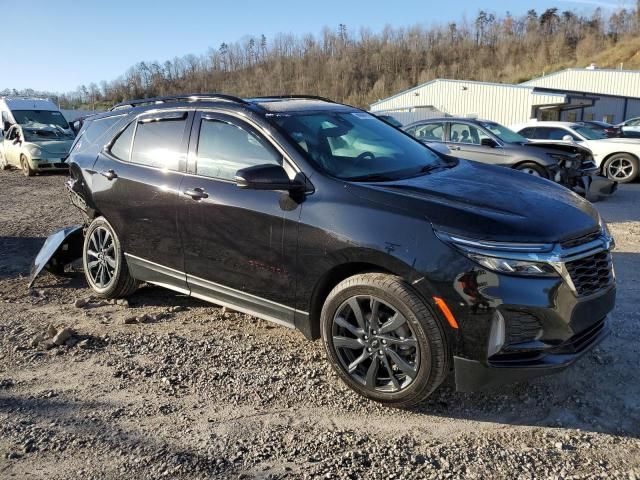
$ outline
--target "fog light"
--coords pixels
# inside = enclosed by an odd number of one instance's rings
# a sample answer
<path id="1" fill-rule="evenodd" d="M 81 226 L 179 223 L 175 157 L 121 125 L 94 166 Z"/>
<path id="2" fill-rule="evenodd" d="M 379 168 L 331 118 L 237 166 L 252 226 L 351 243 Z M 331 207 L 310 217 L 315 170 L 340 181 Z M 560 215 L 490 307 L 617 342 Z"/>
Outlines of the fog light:
<path id="1" fill-rule="evenodd" d="M 488 358 L 499 352 L 504 344 L 505 338 L 505 324 L 504 319 L 500 312 L 497 310 L 492 321 L 489 340 L 488 351 Z"/>

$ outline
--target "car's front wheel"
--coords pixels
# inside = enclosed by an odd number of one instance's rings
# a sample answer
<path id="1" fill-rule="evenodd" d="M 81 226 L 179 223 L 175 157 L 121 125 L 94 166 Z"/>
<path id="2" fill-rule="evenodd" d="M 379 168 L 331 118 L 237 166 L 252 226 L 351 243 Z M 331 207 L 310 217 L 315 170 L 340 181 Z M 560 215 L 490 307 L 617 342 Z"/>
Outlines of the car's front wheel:
<path id="1" fill-rule="evenodd" d="M 603 170 L 605 174 L 609 179 L 614 180 L 620 183 L 628 183 L 634 180 L 638 174 L 638 159 L 629 154 L 622 153 L 616 154 L 609 158 L 605 163 Z"/>
<path id="2" fill-rule="evenodd" d="M 429 307 L 407 283 L 397 276 L 379 273 L 367 273 L 353 276 L 339 283 L 329 294 L 322 309 L 321 322 L 323 340 L 330 363 L 345 383 L 358 393 L 370 399 L 396 407 L 408 407 L 416 404 L 433 392 L 445 379 L 448 369 L 448 352 L 444 331 Z"/>
<path id="3" fill-rule="evenodd" d="M 130 275 L 120 242 L 114 229 L 104 217 L 95 218 L 86 230 L 83 249 L 83 266 L 86 279 L 89 285 L 98 296 L 104 298 L 121 298 L 133 294 L 139 283 Z"/>
<path id="4" fill-rule="evenodd" d="M 513 167 L 516 169 L 525 173 L 531 174 L 531 175 L 543 178 L 548 178 L 548 174 L 545 168 L 538 164 L 533 162 L 525 162 Z"/>
<path id="5" fill-rule="evenodd" d="M 25 176 L 29 177 L 33 176 L 35 172 L 33 170 L 30 165 L 28 160 L 25 155 L 21 155 L 20 160 L 21 167 L 22 171 Z"/>

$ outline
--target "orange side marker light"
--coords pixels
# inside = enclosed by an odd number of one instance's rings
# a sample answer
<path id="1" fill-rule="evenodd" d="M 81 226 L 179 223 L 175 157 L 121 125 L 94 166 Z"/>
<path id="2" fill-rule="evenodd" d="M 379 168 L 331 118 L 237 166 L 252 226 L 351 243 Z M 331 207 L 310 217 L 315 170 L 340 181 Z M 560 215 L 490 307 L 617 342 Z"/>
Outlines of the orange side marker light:
<path id="1" fill-rule="evenodd" d="M 454 329 L 458 329 L 459 327 L 457 322 L 455 318 L 447 305 L 443 299 L 439 297 L 434 296 L 433 299 L 438 307 L 441 311 L 445 317 L 450 326 Z"/>

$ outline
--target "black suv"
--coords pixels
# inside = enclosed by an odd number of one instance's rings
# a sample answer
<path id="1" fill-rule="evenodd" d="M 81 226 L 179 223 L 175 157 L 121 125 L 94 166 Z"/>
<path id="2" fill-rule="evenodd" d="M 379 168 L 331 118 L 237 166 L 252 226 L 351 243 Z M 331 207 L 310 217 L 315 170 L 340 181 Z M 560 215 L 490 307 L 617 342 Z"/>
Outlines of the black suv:
<path id="1" fill-rule="evenodd" d="M 73 203 L 82 209 L 87 219 L 82 257 L 87 281 L 98 296 L 109 298 L 128 296 L 144 281 L 299 329 L 309 339 L 322 338 L 331 364 L 350 387 L 366 397 L 395 406 L 411 405 L 430 395 L 453 369 L 458 389 L 465 390 L 558 372 L 607 335 L 606 317 L 614 305 L 615 289 L 610 250 L 613 241 L 593 205 L 553 182 L 525 174 L 441 155 L 403 132 L 361 110 L 315 97 L 277 97 L 246 99 L 210 94 L 128 101 L 85 121 L 68 160 L 71 176 L 68 186 Z"/>

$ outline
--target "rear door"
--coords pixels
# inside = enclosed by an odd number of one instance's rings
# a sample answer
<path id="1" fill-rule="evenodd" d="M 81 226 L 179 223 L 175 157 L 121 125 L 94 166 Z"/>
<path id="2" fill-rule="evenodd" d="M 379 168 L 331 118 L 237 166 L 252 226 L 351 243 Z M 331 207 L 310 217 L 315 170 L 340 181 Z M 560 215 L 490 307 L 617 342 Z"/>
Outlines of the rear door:
<path id="1" fill-rule="evenodd" d="M 490 164 L 499 165 L 507 163 L 507 157 L 502 147 L 500 146 L 493 147 L 481 145 L 481 140 L 488 138 L 494 140 L 480 128 L 470 123 L 462 122 L 450 122 L 449 137 L 448 145 L 453 155 L 462 158 Z"/>
<path id="2" fill-rule="evenodd" d="M 128 264 L 134 277 L 187 292 L 181 241 L 177 225 L 177 210 L 178 194 L 184 175 L 188 145 L 188 134 L 194 115 L 193 111 L 182 110 L 164 111 L 140 115 L 131 122 L 99 156 L 94 168 L 92 189 L 95 202 L 100 211 L 114 227 L 123 245 Z"/>
<path id="3" fill-rule="evenodd" d="M 295 269 L 298 220 L 301 206 L 292 200 L 287 192 L 241 189 L 235 184 L 234 177 L 238 169 L 261 164 L 282 164 L 293 177 L 292 166 L 284 162 L 283 155 L 256 127 L 234 116 L 212 112 L 203 112 L 196 115 L 190 144 L 189 171 L 180 188 L 179 227 L 183 240 L 185 255 L 185 269 L 192 294 L 225 305 L 230 305 L 246 312 L 254 312 L 277 321 L 292 323 L 295 303 Z"/>

